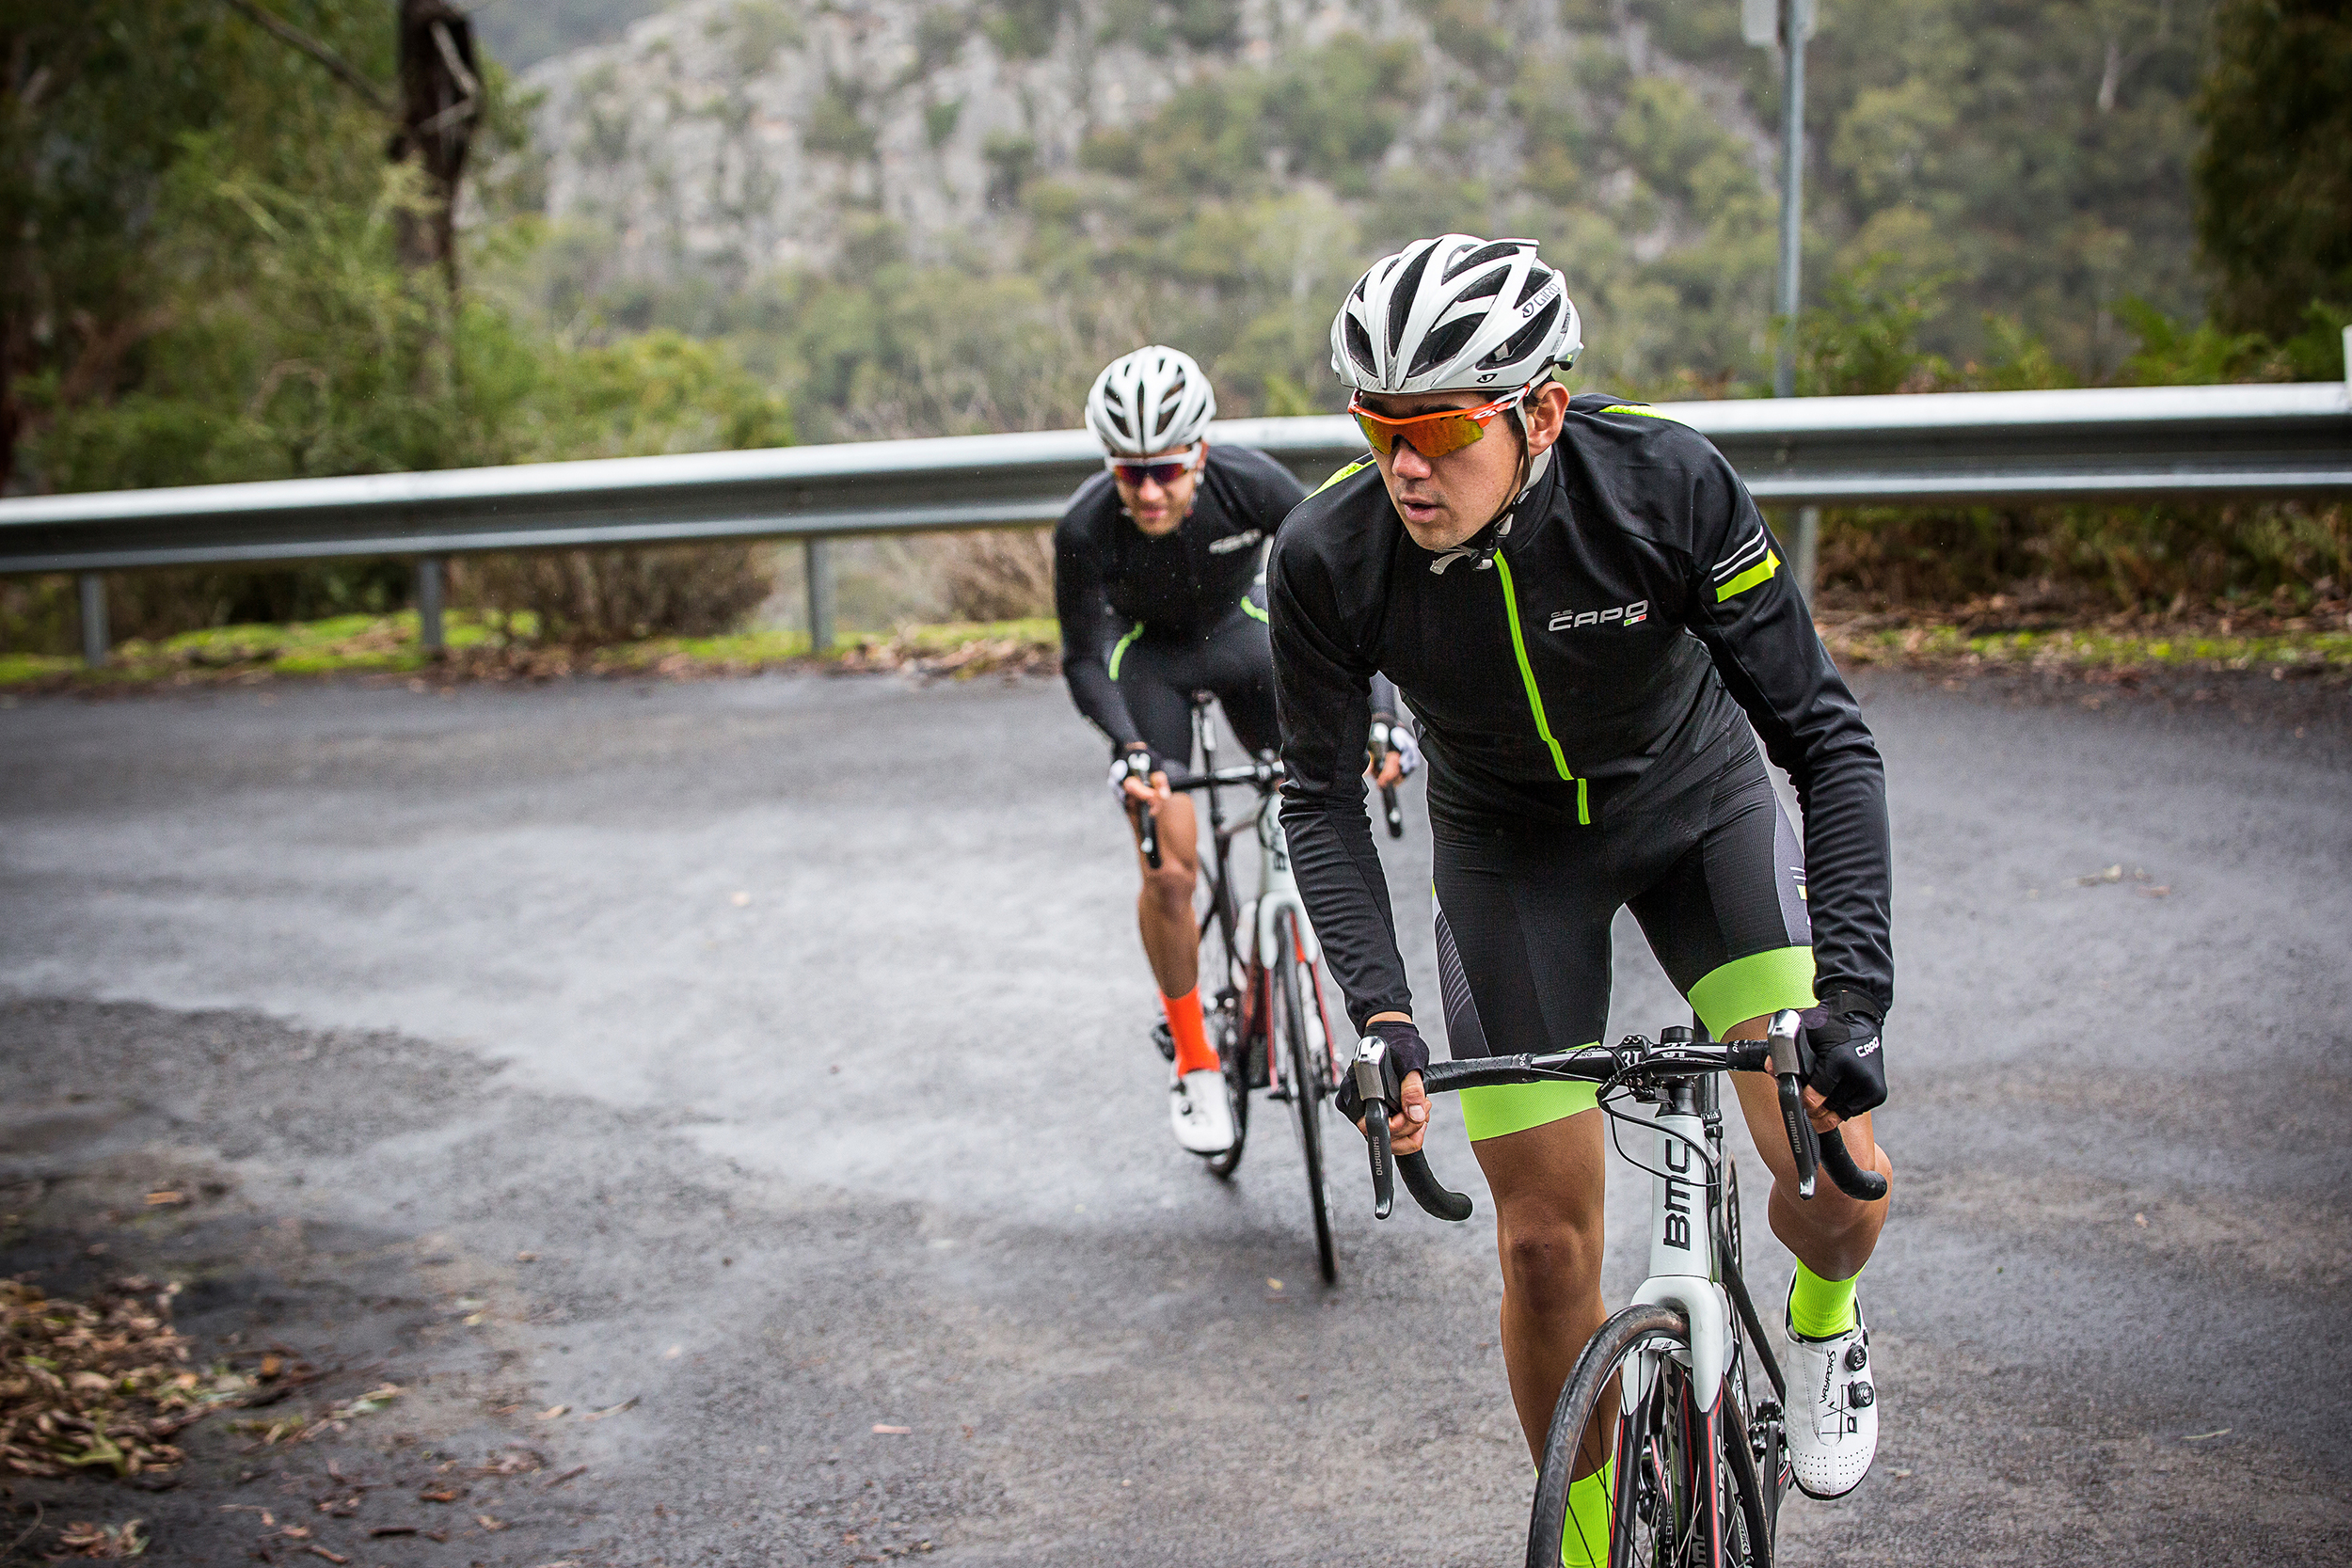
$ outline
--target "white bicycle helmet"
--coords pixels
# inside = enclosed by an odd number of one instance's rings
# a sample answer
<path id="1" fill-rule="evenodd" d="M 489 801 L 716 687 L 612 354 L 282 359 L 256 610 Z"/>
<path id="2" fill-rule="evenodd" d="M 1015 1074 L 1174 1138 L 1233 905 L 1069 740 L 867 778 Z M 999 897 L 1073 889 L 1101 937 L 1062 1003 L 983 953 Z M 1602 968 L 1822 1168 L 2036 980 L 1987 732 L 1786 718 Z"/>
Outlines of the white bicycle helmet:
<path id="1" fill-rule="evenodd" d="M 1516 239 L 1489 242 L 1467 234 L 1451 233 L 1416 243 L 1373 265 L 1350 293 L 1331 328 L 1331 365 L 1341 381 L 1361 391 L 1384 394 L 1518 388 L 1538 381 L 1555 366 L 1570 366 L 1581 349 L 1580 319 L 1560 274 L 1538 260 L 1534 242 Z"/>
<path id="2" fill-rule="evenodd" d="M 1201 438 L 1216 413 L 1214 391 L 1204 372 L 1190 356 L 1172 348 L 1151 344 L 1114 360 L 1095 379 L 1086 404 L 1087 423 L 1110 456 L 1141 458 L 1187 448 Z"/>

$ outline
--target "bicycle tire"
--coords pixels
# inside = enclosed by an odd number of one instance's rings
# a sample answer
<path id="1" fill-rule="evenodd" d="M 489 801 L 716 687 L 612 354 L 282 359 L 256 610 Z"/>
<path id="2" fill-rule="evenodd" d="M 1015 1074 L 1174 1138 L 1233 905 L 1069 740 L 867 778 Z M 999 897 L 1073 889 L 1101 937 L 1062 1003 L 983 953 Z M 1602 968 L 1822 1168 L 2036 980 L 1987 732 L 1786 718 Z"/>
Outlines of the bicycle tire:
<path id="1" fill-rule="evenodd" d="M 1211 1173 L 1220 1178 L 1230 1178 L 1240 1164 L 1246 1145 L 1250 1097 L 1248 1085 L 1248 1034 L 1263 1026 L 1263 1008 L 1250 1023 L 1244 1025 L 1237 1005 L 1230 1007 L 1220 1006 L 1217 1045 L 1221 1074 L 1225 1083 L 1234 1132 L 1233 1142 L 1224 1152 L 1200 1157 Z"/>
<path id="2" fill-rule="evenodd" d="M 1309 1193 L 1320 1276 L 1327 1286 L 1337 1281 L 1336 1245 L 1328 1209 L 1321 1120 L 1322 1104 L 1329 1087 L 1327 1076 L 1314 1070 L 1313 1051 L 1306 1025 L 1295 917 L 1286 910 L 1277 914 L 1275 934 L 1279 946 L 1275 967 L 1273 990 L 1278 1006 L 1270 1022 L 1279 1023 L 1281 1036 L 1280 1069 L 1289 1080 L 1290 1098 Z"/>
<path id="3" fill-rule="evenodd" d="M 1619 1410 L 1608 1436 L 1616 1465 L 1608 1562 L 1617 1568 L 1770 1568 L 1771 1539 L 1743 1430 L 1744 1414 L 1733 1403 L 1720 1402 L 1717 1411 L 1737 1420 L 1706 1422 L 1692 1398 L 1687 1372 L 1688 1328 L 1683 1316 L 1665 1307 L 1635 1305 L 1612 1315 L 1588 1341 L 1560 1396 L 1547 1437 L 1530 1522 L 1527 1568 L 1559 1568 L 1570 1476 L 1585 1431 L 1611 1394 L 1621 1387 L 1626 1360 L 1645 1349 L 1683 1350 L 1686 1360 L 1664 1355 L 1638 1409 Z M 1724 1527 L 1720 1557 L 1697 1534 L 1696 1484 L 1710 1475 L 1717 1489 Z M 1709 1432 L 1716 1452 L 1700 1456 L 1691 1434 L 1695 1425 Z"/>

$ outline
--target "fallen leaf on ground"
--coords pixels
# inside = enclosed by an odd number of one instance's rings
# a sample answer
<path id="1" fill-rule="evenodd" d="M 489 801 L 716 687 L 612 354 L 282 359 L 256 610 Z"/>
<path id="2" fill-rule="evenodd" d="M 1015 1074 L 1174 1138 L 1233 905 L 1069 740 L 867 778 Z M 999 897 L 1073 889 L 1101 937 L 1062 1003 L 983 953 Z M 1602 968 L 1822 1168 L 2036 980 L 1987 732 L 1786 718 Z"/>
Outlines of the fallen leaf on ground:
<path id="1" fill-rule="evenodd" d="M 507 1523 L 497 1519 L 489 1515 L 478 1513 L 475 1517 L 478 1525 L 486 1531 L 495 1532 L 503 1530 L 509 1527 Z"/>
<path id="2" fill-rule="evenodd" d="M 2074 880 L 2075 885 L 2084 886 L 2121 882 L 2123 873 L 2119 863 L 2102 871 L 2076 877 Z"/>
<path id="3" fill-rule="evenodd" d="M 877 1423 L 870 1429 L 876 1434 L 902 1435 L 911 1433 L 911 1427 Z"/>
<path id="4" fill-rule="evenodd" d="M 2201 1441 L 2228 1434 L 2233 1429 L 2226 1427 L 2209 1432 L 2185 1435 L 2182 1440 L 2191 1442 Z"/>
<path id="5" fill-rule="evenodd" d="M 346 1564 L 351 1560 L 349 1557 L 333 1552 L 323 1546 L 315 1544 L 310 1544 L 303 1549 L 310 1553 L 336 1564 Z"/>
<path id="6" fill-rule="evenodd" d="M 608 1407 L 584 1414 L 582 1418 L 583 1421 L 596 1421 L 620 1414 L 638 1404 L 638 1397 L 633 1396 L 627 1400 Z"/>
<path id="7" fill-rule="evenodd" d="M 413 1526 L 380 1526 L 370 1529 L 370 1538 L 383 1538 L 411 1536 L 419 1533 L 418 1528 Z"/>
<path id="8" fill-rule="evenodd" d="M 543 1489 L 551 1490 L 564 1485 L 586 1472 L 589 1467 L 582 1464 L 547 1481 Z"/>
<path id="9" fill-rule="evenodd" d="M 145 1194 L 145 1202 L 150 1207 L 161 1207 L 184 1205 L 189 1201 L 183 1193 L 174 1190 L 158 1190 Z"/>
<path id="10" fill-rule="evenodd" d="M 87 1522 L 75 1522 L 68 1525 L 59 1537 L 58 1544 L 69 1557 L 105 1560 L 121 1560 L 144 1555 L 151 1540 L 143 1532 L 142 1520 L 133 1519 L 119 1526 L 108 1527 Z"/>
<path id="11" fill-rule="evenodd" d="M 515 1445 L 497 1454 L 475 1473 L 485 1476 L 509 1476 L 526 1473 L 542 1468 L 546 1462 L 545 1456 L 526 1447 Z"/>
<path id="12" fill-rule="evenodd" d="M 542 1421 L 559 1418 L 569 1412 L 571 1407 L 567 1404 L 558 1404 L 537 1414 L 535 1418 Z"/>

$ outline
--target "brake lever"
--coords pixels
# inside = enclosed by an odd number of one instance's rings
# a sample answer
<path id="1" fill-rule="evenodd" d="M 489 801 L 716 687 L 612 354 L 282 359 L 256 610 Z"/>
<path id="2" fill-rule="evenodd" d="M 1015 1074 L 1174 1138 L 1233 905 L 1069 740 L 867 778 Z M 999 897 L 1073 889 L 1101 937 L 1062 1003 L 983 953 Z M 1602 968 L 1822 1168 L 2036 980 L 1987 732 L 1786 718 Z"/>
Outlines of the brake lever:
<path id="1" fill-rule="evenodd" d="M 1798 1176 L 1797 1191 L 1801 1199 L 1809 1199 L 1815 1195 L 1820 1156 L 1819 1140 L 1804 1106 L 1802 1093 L 1802 1068 L 1796 1035 L 1802 1023 L 1797 1011 L 1785 1009 L 1774 1016 L 1768 1032 L 1770 1068 L 1777 1083 L 1779 1105 Z"/>
<path id="2" fill-rule="evenodd" d="M 1368 1145 L 1377 1219 L 1386 1220 L 1393 1210 L 1395 1164 L 1391 1138 L 1388 1123 L 1392 1107 L 1400 1102 L 1401 1089 L 1396 1085 L 1386 1042 L 1377 1036 L 1363 1036 L 1349 1068 L 1363 1117 L 1362 1129 Z"/>
<path id="3" fill-rule="evenodd" d="M 1404 816 L 1394 785 L 1381 786 L 1381 794 L 1388 833 L 1391 839 L 1400 839 L 1404 836 L 1405 827 Z"/>
<path id="4" fill-rule="evenodd" d="M 1162 854 L 1156 834 L 1155 813 L 1147 805 L 1137 810 L 1140 847 L 1149 866 L 1155 870 L 1162 867 Z"/>

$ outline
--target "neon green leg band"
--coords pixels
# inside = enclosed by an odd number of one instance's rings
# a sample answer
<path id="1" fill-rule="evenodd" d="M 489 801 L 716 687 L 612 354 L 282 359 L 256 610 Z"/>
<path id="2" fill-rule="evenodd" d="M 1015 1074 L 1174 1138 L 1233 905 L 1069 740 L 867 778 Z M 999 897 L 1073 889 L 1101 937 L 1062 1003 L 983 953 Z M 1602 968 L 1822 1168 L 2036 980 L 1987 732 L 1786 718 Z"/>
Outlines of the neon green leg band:
<path id="1" fill-rule="evenodd" d="M 1744 1021 L 1788 1009 L 1802 1009 L 1815 1005 L 1813 954 L 1809 945 L 1768 950 L 1732 960 L 1709 972 L 1691 988 L 1687 998 L 1711 1034 L 1718 1036 Z"/>
<path id="2" fill-rule="evenodd" d="M 1561 1555 L 1562 1568 L 1606 1568 L 1609 1550 L 1614 1459 L 1605 1463 L 1600 1470 L 1569 1483 Z"/>
<path id="3" fill-rule="evenodd" d="M 1841 1281 L 1824 1280 L 1798 1260 L 1790 1292 L 1788 1309 L 1790 1325 L 1799 1336 L 1814 1339 L 1829 1338 L 1851 1331 L 1856 1322 L 1854 1304 L 1859 1275 Z"/>
<path id="4" fill-rule="evenodd" d="M 1458 1095 L 1465 1129 L 1471 1142 L 1498 1137 L 1566 1118 L 1597 1106 L 1596 1085 L 1558 1082 L 1466 1088 Z"/>

